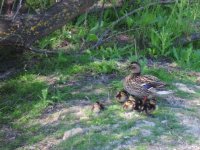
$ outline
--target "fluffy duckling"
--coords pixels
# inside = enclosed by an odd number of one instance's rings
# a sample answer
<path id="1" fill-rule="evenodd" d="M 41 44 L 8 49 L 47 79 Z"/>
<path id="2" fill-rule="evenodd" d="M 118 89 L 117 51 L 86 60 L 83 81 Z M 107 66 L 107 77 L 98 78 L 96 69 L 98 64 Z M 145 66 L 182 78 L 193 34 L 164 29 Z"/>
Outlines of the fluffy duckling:
<path id="1" fill-rule="evenodd" d="M 127 111 L 133 111 L 135 108 L 136 104 L 136 100 L 133 96 L 129 96 L 128 100 L 123 104 L 123 109 Z"/>
<path id="2" fill-rule="evenodd" d="M 153 99 L 149 100 L 149 102 L 146 112 L 148 114 L 152 112 L 156 109 L 156 103 L 157 103 L 156 99 Z"/>
<path id="3" fill-rule="evenodd" d="M 148 115 L 150 115 L 150 113 L 152 113 L 156 108 L 156 99 L 155 98 L 149 99 L 145 98 L 142 102 L 142 104 L 140 108 L 141 111 L 146 111 L 144 112 Z"/>
<path id="4" fill-rule="evenodd" d="M 116 100 L 121 103 L 123 103 L 128 100 L 128 96 L 129 94 L 124 90 L 122 90 L 118 92 L 116 96 Z"/>
<path id="5" fill-rule="evenodd" d="M 105 108 L 103 104 L 98 101 L 96 102 L 92 105 L 92 109 L 91 110 L 95 113 L 99 113 Z"/>

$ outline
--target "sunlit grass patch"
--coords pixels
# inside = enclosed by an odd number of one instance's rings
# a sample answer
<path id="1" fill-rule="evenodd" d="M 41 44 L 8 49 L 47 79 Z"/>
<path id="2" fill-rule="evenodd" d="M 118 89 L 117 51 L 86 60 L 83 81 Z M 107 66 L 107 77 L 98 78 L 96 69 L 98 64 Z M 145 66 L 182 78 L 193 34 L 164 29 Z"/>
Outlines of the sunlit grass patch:
<path id="1" fill-rule="evenodd" d="M 78 135 L 67 140 L 62 142 L 58 147 L 58 149 L 102 149 L 100 148 L 104 147 L 115 139 L 117 138 L 114 135 L 98 133 L 99 132 L 91 132 L 93 131 L 89 132 L 84 135 Z"/>
<path id="2" fill-rule="evenodd" d="M 44 108 L 44 104 L 45 106 L 47 105 L 46 101 L 41 99 L 42 93 L 43 90 L 47 89 L 47 85 L 43 81 L 37 80 L 35 75 L 30 75 L 26 74 L 28 75 L 23 75 L 15 79 L 10 80 L 6 82 L 1 86 L 0 90 L 1 94 L 2 92 L 0 100 L 1 112 L 2 121 L 7 121 L 11 119 L 18 119 L 25 115 L 25 114 L 30 113 L 30 110 L 36 110 L 31 113 L 37 115 L 37 111 Z"/>
<path id="3" fill-rule="evenodd" d="M 120 114 L 124 112 L 123 111 L 122 108 L 118 105 L 113 105 L 106 107 L 104 111 L 103 111 L 97 116 L 93 115 L 92 111 L 90 114 L 91 119 L 88 123 L 88 125 L 99 125 L 97 126 L 106 125 L 110 125 L 115 124 L 124 120 L 121 116 L 120 118 Z"/>

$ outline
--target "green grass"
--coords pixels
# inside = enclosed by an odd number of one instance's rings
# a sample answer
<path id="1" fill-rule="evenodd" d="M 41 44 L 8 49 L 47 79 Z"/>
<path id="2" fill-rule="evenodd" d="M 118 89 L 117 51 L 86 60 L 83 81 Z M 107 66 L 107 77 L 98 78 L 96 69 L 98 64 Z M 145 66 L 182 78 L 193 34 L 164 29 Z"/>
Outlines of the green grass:
<path id="1" fill-rule="evenodd" d="M 9 149 L 25 144 L 25 145 L 37 143 L 49 136 L 61 138 L 64 132 L 73 128 L 76 117 L 74 116 L 67 116 L 57 125 L 55 127 L 51 126 L 45 128 L 38 124 L 31 124 L 33 120 L 39 117 L 48 106 L 58 102 L 60 103 L 73 101 L 73 99 L 87 99 L 93 102 L 97 100 L 106 100 L 109 92 L 113 102 L 113 104 L 105 108 L 107 109 L 97 117 L 92 115 L 90 111 L 86 112 L 88 114 L 89 120 L 79 122 L 79 126 L 86 128 L 93 126 L 103 127 L 108 125 L 109 126 L 104 135 L 103 129 L 97 132 L 93 130 L 80 136 L 73 137 L 59 144 L 56 148 L 61 149 L 93 149 L 95 145 L 99 149 L 108 146 L 114 141 L 120 145 L 126 143 L 127 140 L 134 136 L 138 138 L 138 142 L 136 142 L 136 149 L 146 149 L 145 145 L 152 141 L 152 139 L 159 141 L 159 137 L 166 134 L 170 129 L 172 133 L 171 138 L 175 139 L 177 134 L 185 139 L 185 140 L 193 144 L 197 139 L 183 135 L 185 129 L 171 111 L 171 108 L 165 106 L 161 100 L 159 103 L 159 107 L 154 114 L 157 118 L 148 118 L 142 114 L 138 114 L 139 116 L 128 121 L 124 116 L 124 110 L 114 100 L 114 95 L 118 89 L 122 88 L 121 78 L 123 73 L 127 74 L 127 70 L 121 69 L 116 66 L 116 61 L 95 61 L 87 58 L 83 55 L 81 60 L 84 60 L 81 65 L 77 62 L 76 62 L 68 56 L 62 56 L 64 61 L 63 62 L 67 61 L 69 63 L 61 63 L 57 64 L 55 69 L 52 64 L 52 72 L 48 73 L 48 68 L 42 70 L 39 65 L 36 70 L 31 69 L 32 74 L 28 74 L 28 72 L 22 73 L 17 77 L 9 80 L 2 83 L 0 90 L 3 94 L 1 98 L 1 115 L 0 119 L 2 123 L 11 125 L 13 129 L 20 131 L 24 133 L 8 146 L 4 143 L 2 145 Z M 163 69 L 151 69 L 144 67 L 144 73 L 154 75 L 160 78 L 169 84 L 173 83 L 175 81 L 190 83 L 192 83 L 192 79 L 181 73 L 169 73 Z M 55 85 L 62 86 L 55 89 L 33 73 L 36 72 L 41 72 L 45 74 L 57 74 L 59 77 Z M 133 129 L 141 119 L 156 123 L 154 127 L 139 127 L 139 129 Z M 94 79 L 104 75 L 114 74 L 119 75 L 105 83 L 98 82 Z M 142 129 L 146 129 L 150 131 L 151 135 L 144 138 L 140 133 Z M 65 86 L 69 81 L 73 81 L 76 83 L 80 83 L 70 86 Z M 162 120 L 167 120 L 168 122 L 167 126 L 161 123 Z M 76 71 L 78 65 L 85 69 Z M 84 75 L 89 75 L 90 80 L 84 79 Z M 178 75 L 185 76 L 184 80 L 180 80 Z M 60 58 L 57 57 L 53 58 L 45 58 L 48 59 L 54 59 L 60 61 Z M 179 91 L 175 94 L 179 96 L 184 94 Z M 107 68 L 113 67 L 114 71 L 107 70 Z M 92 75 L 97 76 L 92 80 Z M 118 127 L 113 127 L 118 123 Z M 44 59 L 42 63 L 47 62 Z M 169 88 L 174 88 L 176 87 L 170 86 Z M 132 132 L 129 131 L 133 128 Z M 96 94 L 95 91 L 99 91 Z"/>
<path id="2" fill-rule="evenodd" d="M 173 43 L 176 37 L 196 32 L 195 28 L 191 27 L 194 22 L 199 20 L 200 12 L 199 5 L 194 3 L 190 4 L 186 0 L 179 3 L 164 5 L 157 5 L 146 9 L 128 17 L 113 27 L 113 34 L 121 32 L 134 39 L 129 44 L 125 44 L 112 40 L 96 49 L 87 48 L 94 45 L 99 35 L 98 25 L 99 26 L 98 14 L 84 14 L 80 16 L 68 25 L 35 43 L 37 47 L 46 49 L 53 48 L 57 49 L 65 42 L 71 43 L 63 48 L 67 54 L 61 52 L 57 55 L 48 57 L 26 53 L 23 58 L 30 63 L 30 67 L 20 73 L 13 78 L 0 82 L 0 127 L 7 125 L 21 134 L 14 140 L 4 140 L 6 136 L 5 132 L 0 130 L 0 149 L 14 149 L 26 145 L 31 145 L 36 144 L 48 137 L 53 137 L 56 139 L 61 139 L 65 131 L 78 127 L 86 128 L 99 127 L 98 131 L 92 129 L 83 134 L 72 137 L 67 140 L 62 142 L 53 148 L 57 149 L 101 149 L 107 146 L 111 149 L 123 145 L 127 145 L 127 141 L 134 137 L 138 140 L 134 143 L 135 149 L 139 150 L 148 149 L 148 145 L 154 142 L 161 142 L 160 137 L 165 136 L 175 141 L 180 137 L 186 142 L 193 144 L 198 140 L 192 135 L 185 134 L 187 127 L 183 125 L 177 116 L 177 110 L 187 116 L 198 118 L 198 106 L 186 108 L 171 106 L 162 98 L 158 99 L 158 108 L 154 113 L 155 118 L 151 118 L 136 112 L 131 119 L 127 119 L 127 114 L 122 108 L 114 99 L 116 93 L 123 88 L 122 80 L 129 72 L 126 65 L 131 61 L 139 61 L 143 69 L 143 74 L 149 74 L 157 77 L 168 84 L 167 89 L 176 91 L 175 95 L 188 101 L 192 100 L 200 96 L 200 91 L 197 89 L 195 94 L 189 94 L 178 89 L 172 84 L 177 82 L 192 86 L 195 84 L 196 77 L 188 76 L 187 72 L 192 70 L 199 71 L 200 59 L 199 42 L 192 45 L 178 46 L 174 46 Z M 112 103 L 106 106 L 106 109 L 100 115 L 96 116 L 92 114 L 90 109 L 85 111 L 89 120 L 77 120 L 76 114 L 68 114 L 63 118 L 59 118 L 58 122 L 45 125 L 37 124 L 37 120 L 43 118 L 47 108 L 53 108 L 57 104 L 70 104 L 76 100 L 86 100 L 90 102 L 101 101 L 105 101 L 109 99 Z M 100 25 L 102 31 L 118 18 L 135 9 L 146 5 L 148 1 L 142 2 L 138 2 L 133 5 L 124 4 L 122 8 L 116 12 L 111 9 L 106 9 L 103 15 L 103 19 Z M 162 58 L 168 58 L 182 69 L 171 72 L 157 67 L 148 68 L 146 63 L 150 60 L 162 60 Z M 33 9 L 49 7 L 52 3 L 45 1 L 36 2 L 29 0 L 28 3 L 31 4 Z M 143 121 L 153 122 L 155 126 L 136 126 Z M 151 133 L 148 137 L 141 134 L 143 130 L 149 130 Z M 82 46 L 86 49 L 80 54 L 79 50 Z M 171 144 L 170 148 L 176 148 L 176 145 Z M 52 84 L 49 80 L 54 80 L 53 77 L 57 77 Z M 167 120 L 167 124 L 161 122 Z M 43 79 L 44 76 L 47 80 Z"/>
<path id="3" fill-rule="evenodd" d="M 46 100 L 42 100 L 40 96 L 42 95 L 42 90 L 46 89 L 47 87 L 46 83 L 45 83 L 41 81 L 37 80 L 35 75 L 25 75 L 27 74 L 18 77 L 18 78 L 10 80 L 4 83 L 0 88 L 1 96 L 0 100 L 1 112 L 1 121 L 6 120 L 6 122 L 11 120 L 15 118 L 16 119 L 22 119 L 24 114 L 24 113 L 29 112 L 28 115 L 30 116 L 34 115 L 36 116 L 40 113 L 40 109 L 37 108 L 44 108 L 48 104 Z"/>
<path id="4" fill-rule="evenodd" d="M 61 149 L 80 149 L 92 149 L 95 145 L 110 146 L 112 147 L 112 140 L 120 144 L 125 144 L 127 140 L 134 136 L 138 138 L 138 142 L 136 142 L 136 149 L 146 149 L 146 145 L 154 140 L 159 141 L 159 137 L 169 131 L 173 134 L 169 137 L 175 139 L 177 134 L 192 144 L 197 140 L 193 137 L 190 137 L 184 134 L 185 127 L 180 124 L 178 119 L 174 115 L 170 107 L 163 102 L 163 100 L 159 100 L 159 108 L 154 112 L 155 118 L 147 118 L 144 114 L 135 113 L 136 116 L 129 120 L 125 117 L 125 113 L 121 106 L 113 99 L 117 91 L 123 87 L 121 80 L 128 72 L 127 67 L 122 68 L 117 65 L 118 61 L 122 61 L 120 57 L 113 60 L 105 59 L 100 60 L 100 57 L 92 54 L 84 54 L 81 56 L 69 56 L 61 54 L 58 56 L 43 59 L 41 63 L 36 63 L 36 66 L 25 72 L 23 72 L 16 77 L 1 83 L 0 90 L 1 94 L 0 103 L 1 108 L 0 119 L 1 125 L 6 124 L 10 125 L 13 129 L 17 130 L 22 134 L 15 140 L 10 143 L 8 147 L 4 141 L 2 145 L 8 149 L 19 147 L 19 146 L 37 143 L 50 136 L 61 139 L 65 131 L 73 128 L 75 124 L 76 116 L 68 115 L 55 126 L 49 125 L 46 127 L 34 123 L 34 120 L 40 117 L 48 106 L 52 106 L 57 103 L 68 103 L 78 99 L 88 100 L 92 102 L 104 100 L 108 99 L 108 93 L 113 103 L 106 107 L 105 111 L 98 116 L 94 116 L 90 110 L 85 111 L 89 118 L 87 121 L 81 120 L 78 125 L 83 128 L 87 128 L 93 126 L 97 126 L 100 128 L 105 126 L 109 126 L 105 134 L 100 133 L 105 129 L 103 129 L 97 132 L 94 129 L 80 136 L 73 137 L 59 144 L 56 148 Z M 145 59 L 141 61 L 144 74 L 150 74 L 156 76 L 169 84 L 169 89 L 176 89 L 171 83 L 178 82 L 189 84 L 193 84 L 195 79 L 190 77 L 183 71 L 170 73 L 163 69 L 153 68 L 147 68 Z M 55 86 L 50 85 L 38 75 L 35 73 L 51 78 L 50 74 L 58 77 Z M 137 121 L 145 120 L 156 123 L 154 127 L 141 127 L 134 129 L 137 125 Z M 105 82 L 98 81 L 99 77 L 112 75 L 114 72 L 115 76 Z M 177 91 L 177 96 L 185 97 L 195 97 L 199 94 L 193 95 L 189 95 L 181 91 Z M 143 129 L 149 130 L 152 135 L 144 137 L 140 134 Z M 161 123 L 162 120 L 168 120 L 168 125 L 166 126 Z M 4 134 L 0 132 L 1 138 L 3 138 Z M 76 61 L 72 58 L 77 58 Z M 97 146 L 97 149 L 102 148 Z M 75 84 L 70 85 L 71 82 Z M 116 123 L 118 126 L 115 128 Z"/>

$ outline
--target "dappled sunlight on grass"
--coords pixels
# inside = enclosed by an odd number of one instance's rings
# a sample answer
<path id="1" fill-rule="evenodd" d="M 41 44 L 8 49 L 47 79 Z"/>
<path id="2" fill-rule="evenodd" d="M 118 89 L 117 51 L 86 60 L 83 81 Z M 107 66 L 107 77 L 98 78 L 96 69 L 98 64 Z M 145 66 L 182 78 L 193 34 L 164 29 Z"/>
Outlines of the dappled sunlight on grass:
<path id="1" fill-rule="evenodd" d="M 40 49 L 46 48 L 65 49 L 64 51 L 52 56 L 36 54 L 31 54 L 28 50 L 21 59 L 25 62 L 21 72 L 14 77 L 0 82 L 0 149 L 28 149 L 91 150 L 114 149 L 118 150 L 123 149 L 136 149 L 140 150 L 151 149 L 199 149 L 200 145 L 200 130 L 199 126 L 200 122 L 200 86 L 196 85 L 198 73 L 193 73 L 191 69 L 200 71 L 200 56 L 199 43 L 189 44 L 182 46 L 177 45 L 175 41 L 181 35 L 188 36 L 185 40 L 189 40 L 189 34 L 198 32 L 199 7 L 198 3 L 191 3 L 184 1 L 162 5 L 151 5 L 151 7 L 146 7 L 148 1 L 134 1 L 134 5 L 124 2 L 123 6 L 115 9 L 113 1 L 111 1 L 111 9 L 107 8 L 100 14 L 97 12 L 83 14 L 78 17 L 67 25 L 44 38 L 36 42 L 36 47 Z M 127 113 L 115 99 L 116 93 L 123 88 L 122 79 L 131 72 L 128 67 L 131 61 L 138 61 L 142 67 L 142 74 L 155 76 L 167 83 L 166 91 L 172 91 L 172 93 L 157 97 L 157 108 L 152 114 L 148 116 L 144 113 L 133 111 Z M 105 109 L 98 114 L 94 114 L 92 110 L 92 104 L 97 101 L 105 104 Z M 37 1 L 31 0 L 32 4 L 26 7 L 34 7 L 30 9 L 33 9 L 40 7 Z M 125 19 L 112 26 L 114 21 L 125 15 L 127 15 Z M 139 8 L 143 10 L 128 16 L 128 12 L 129 12 Z M 110 29 L 111 25 L 112 31 L 102 36 L 104 30 Z M 91 49 L 95 44 L 99 46 Z M 49 4 L 44 2 L 45 6 Z"/>
<path id="2" fill-rule="evenodd" d="M 29 70 L 31 73 L 26 72 L 11 80 L 5 81 L 1 84 L 0 90 L 3 94 L 0 100 L 1 111 L 0 116 L 1 124 L 7 124 L 17 132 L 21 133 L 15 135 L 14 140 L 8 140 L 3 142 L 3 146 L 10 144 L 9 148 L 28 148 L 32 147 L 41 149 L 46 148 L 48 149 L 52 147 L 56 149 L 100 149 L 104 147 L 108 149 L 115 148 L 117 149 L 134 147 L 135 148 L 145 148 L 151 143 L 165 143 L 164 139 L 168 138 L 168 143 L 172 143 L 178 136 L 189 142 L 194 143 L 196 139 L 192 140 L 184 131 L 188 129 L 186 124 L 182 124 L 178 117 L 174 115 L 174 110 L 179 109 L 185 112 L 185 104 L 187 104 L 184 99 L 180 98 L 181 101 L 184 101 L 184 107 L 178 103 L 176 108 L 173 102 L 177 101 L 176 96 L 188 94 L 183 91 L 178 90 L 176 86 L 170 83 L 183 83 L 193 87 L 194 80 L 183 73 L 179 77 L 179 73 L 169 72 L 164 69 L 154 68 L 144 68 L 144 74 L 153 74 L 170 85 L 166 88 L 175 91 L 175 96 L 165 99 L 163 96 L 157 100 L 159 106 L 153 114 L 155 117 L 147 117 L 144 113 L 132 112 L 125 112 L 120 104 L 115 101 L 115 94 L 123 87 L 121 79 L 123 79 L 124 75 L 130 73 L 125 68 L 127 62 L 119 62 L 124 65 L 118 65 L 116 59 L 115 61 L 95 59 L 86 54 L 83 58 L 78 55 L 76 60 L 70 56 L 61 55 L 56 57 L 44 59 L 40 64 L 36 64 L 35 68 Z M 91 110 L 91 104 L 98 100 L 105 104 L 106 109 L 98 115 L 94 115 Z M 83 131 L 63 140 L 63 135 L 73 131 L 79 128 Z M 196 94 L 188 95 L 195 99 L 199 92 L 199 88 L 194 88 Z M 0 130 L 0 138 L 5 137 L 5 133 Z M 191 112 L 189 109 L 191 105 L 188 105 L 187 111 Z M 171 99 L 172 103 L 168 103 Z"/>
<path id="3" fill-rule="evenodd" d="M 16 119 L 21 117 L 25 114 L 24 113 L 28 112 L 32 109 L 36 109 L 38 110 L 37 106 L 41 104 L 41 106 L 42 106 L 40 97 L 43 89 L 47 88 L 47 87 L 46 83 L 39 80 L 36 80 L 34 75 L 26 75 L 24 76 L 20 76 L 19 79 L 13 79 L 4 83 L 1 87 L 0 89 L 1 95 L 0 102 L 1 110 L 1 114 L 2 120 L 7 120 L 15 118 Z M 8 116 L 4 119 L 3 116 Z M 43 104 L 46 102 L 42 102 Z"/>

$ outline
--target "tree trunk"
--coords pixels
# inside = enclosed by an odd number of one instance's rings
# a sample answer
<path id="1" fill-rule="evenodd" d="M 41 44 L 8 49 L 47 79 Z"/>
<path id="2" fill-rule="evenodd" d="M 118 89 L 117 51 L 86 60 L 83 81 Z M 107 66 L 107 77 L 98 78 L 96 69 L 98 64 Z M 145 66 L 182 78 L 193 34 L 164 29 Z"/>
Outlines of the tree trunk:
<path id="1" fill-rule="evenodd" d="M 31 46 L 34 42 L 43 37 L 49 34 L 59 28 L 65 25 L 69 21 L 76 17 L 82 13 L 83 13 L 96 2 L 99 0 L 61 0 L 63 1 L 57 3 L 50 8 L 45 12 L 39 15 L 27 15 L 29 16 L 23 15 L 19 15 L 15 18 L 11 20 L 5 19 L 0 19 L 0 47 L 5 46 L 12 46 L 16 47 L 18 46 L 26 48 L 27 47 Z"/>

